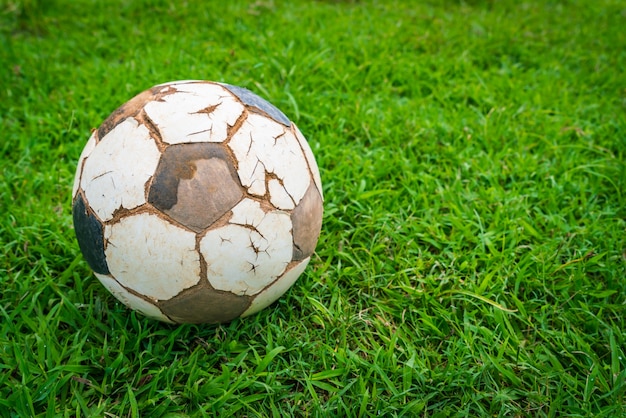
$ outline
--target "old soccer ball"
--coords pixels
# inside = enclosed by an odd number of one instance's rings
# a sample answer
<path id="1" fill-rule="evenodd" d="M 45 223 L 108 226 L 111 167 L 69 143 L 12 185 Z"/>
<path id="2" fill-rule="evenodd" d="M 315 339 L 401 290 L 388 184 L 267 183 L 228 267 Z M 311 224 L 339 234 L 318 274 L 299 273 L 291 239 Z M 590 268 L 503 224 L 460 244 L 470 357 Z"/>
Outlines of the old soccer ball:
<path id="1" fill-rule="evenodd" d="M 204 81 L 177 81 L 156 86 L 138 95 L 112 113 L 90 137 L 79 159 L 73 190 L 73 222 L 80 249 L 98 279 L 121 302 L 149 317 L 172 323 L 221 323 L 255 313 L 269 305 L 289 289 L 305 269 L 317 244 L 322 222 L 322 189 L 319 171 L 311 149 L 298 128 L 279 109 L 247 89 L 226 84 Z"/>

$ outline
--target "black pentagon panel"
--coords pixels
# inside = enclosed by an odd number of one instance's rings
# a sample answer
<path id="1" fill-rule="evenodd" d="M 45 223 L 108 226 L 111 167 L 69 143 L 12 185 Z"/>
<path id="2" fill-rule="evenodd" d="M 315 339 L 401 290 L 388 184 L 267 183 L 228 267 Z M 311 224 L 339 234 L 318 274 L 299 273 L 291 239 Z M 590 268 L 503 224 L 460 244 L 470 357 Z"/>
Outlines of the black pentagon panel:
<path id="1" fill-rule="evenodd" d="M 225 88 L 228 89 L 231 93 L 237 97 L 246 105 L 254 107 L 262 111 L 278 122 L 288 127 L 291 126 L 291 121 L 276 107 L 269 102 L 249 90 L 244 88 L 223 83 L 219 83 Z"/>
<path id="2" fill-rule="evenodd" d="M 293 237 L 294 243 L 293 256 L 293 260 L 302 260 L 312 255 L 315 249 L 321 230 L 323 215 L 323 205 L 321 195 L 312 181 L 304 196 L 292 212 L 291 217 L 293 228 Z"/>
<path id="3" fill-rule="evenodd" d="M 170 146 L 164 151 L 155 173 L 148 195 L 148 202 L 177 221 L 194 231 L 199 232 L 206 228 L 235 206 L 243 196 L 243 190 L 239 182 L 238 176 L 226 150 L 220 144 L 212 143 L 188 143 Z"/>
<path id="4" fill-rule="evenodd" d="M 93 214 L 89 213 L 83 200 L 79 193 L 72 209 L 74 229 L 80 249 L 85 259 L 94 272 L 101 274 L 110 274 L 105 255 L 104 248 L 103 226 L 100 222 Z"/>
<path id="5" fill-rule="evenodd" d="M 173 298 L 165 301 L 160 301 L 158 304 L 161 311 L 175 322 L 184 323 L 223 323 L 228 322 L 238 317 L 247 309 L 250 304 L 250 296 L 240 296 L 227 292 L 219 291 L 204 287 L 195 287 L 186 290 Z"/>

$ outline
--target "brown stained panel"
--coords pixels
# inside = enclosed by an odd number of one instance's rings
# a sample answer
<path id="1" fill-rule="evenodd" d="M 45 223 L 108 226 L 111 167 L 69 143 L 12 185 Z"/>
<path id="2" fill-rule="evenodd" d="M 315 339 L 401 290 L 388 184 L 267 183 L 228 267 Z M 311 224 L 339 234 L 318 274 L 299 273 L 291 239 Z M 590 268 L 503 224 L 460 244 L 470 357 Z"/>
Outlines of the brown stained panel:
<path id="1" fill-rule="evenodd" d="M 293 235 L 294 243 L 293 260 L 302 260 L 313 254 L 320 234 L 322 224 L 323 206 L 322 199 L 314 183 L 312 181 L 307 191 L 292 213 L 291 218 L 293 226 Z"/>
<path id="2" fill-rule="evenodd" d="M 209 226 L 238 203 L 243 194 L 237 175 L 228 157 L 227 153 L 221 145 L 212 143 L 195 143 L 170 146 L 165 151 L 157 168 L 148 196 L 148 201 L 157 208 L 185 226 L 197 232 L 201 231 Z"/>
<path id="3" fill-rule="evenodd" d="M 136 96 L 117 109 L 102 123 L 98 129 L 98 138 L 101 140 L 121 122 L 129 117 L 132 117 L 138 114 L 146 103 L 151 100 L 153 96 L 152 92 L 149 90 L 141 93 Z"/>
<path id="4" fill-rule="evenodd" d="M 218 291 L 205 287 L 195 287 L 189 289 L 169 300 L 159 302 L 158 304 L 163 313 L 176 322 L 183 323 L 221 323 L 228 322 L 238 317 L 246 310 L 250 303 L 250 296 L 238 296 L 228 292 Z"/>

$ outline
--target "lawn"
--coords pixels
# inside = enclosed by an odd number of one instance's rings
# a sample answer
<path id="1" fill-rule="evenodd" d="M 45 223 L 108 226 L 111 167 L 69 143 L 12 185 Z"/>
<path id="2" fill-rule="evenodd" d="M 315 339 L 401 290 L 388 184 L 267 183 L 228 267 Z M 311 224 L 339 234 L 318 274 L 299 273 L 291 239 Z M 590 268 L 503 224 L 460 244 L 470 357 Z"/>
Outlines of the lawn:
<path id="1" fill-rule="evenodd" d="M 505 417 L 626 416 L 626 5 L 620 0 L 255 1 L 1 0 L 0 17 L 0 417 L 54 417 L 312 416 Z M 208 79 L 247 87 L 281 108 L 307 136 L 321 170 L 325 199 L 324 223 L 318 247 L 306 272 L 280 300 L 254 316 L 218 326 L 166 325 L 126 310 L 94 277 L 79 251 L 72 227 L 71 190 L 77 159 L 91 132 L 120 104 L 155 84 L 182 79 Z"/>

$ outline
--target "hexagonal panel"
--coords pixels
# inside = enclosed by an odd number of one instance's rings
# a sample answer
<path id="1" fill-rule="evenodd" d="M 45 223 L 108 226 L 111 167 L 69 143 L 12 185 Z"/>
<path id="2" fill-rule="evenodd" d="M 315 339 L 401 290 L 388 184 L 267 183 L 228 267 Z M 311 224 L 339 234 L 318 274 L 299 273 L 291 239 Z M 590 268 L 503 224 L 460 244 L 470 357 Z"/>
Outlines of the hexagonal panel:
<path id="1" fill-rule="evenodd" d="M 199 255 L 195 248 L 195 234 L 174 225 L 152 213 L 141 213 L 122 218 L 119 222 L 105 226 L 104 235 L 107 242 L 105 252 L 110 272 L 122 285 L 156 301 L 169 299 L 198 282 L 200 275 L 200 264 Z"/>
<path id="2" fill-rule="evenodd" d="M 160 157 L 160 153 L 147 128 L 131 117 L 120 123 L 99 142 L 85 161 L 80 184 L 91 207 L 103 222 L 112 219 L 114 212 L 121 207 L 127 209 L 132 209 L 146 203 L 145 192 L 145 184 L 154 173 Z"/>
<path id="3" fill-rule="evenodd" d="M 207 263 L 207 278 L 213 287 L 220 290 L 229 291 L 238 295 L 252 295 L 257 293 L 280 276 L 291 260 L 292 252 L 291 220 L 287 214 L 281 211 L 264 212 L 259 203 L 250 199 L 245 199 L 232 209 L 233 215 L 228 225 L 208 231 L 200 242 L 200 250 Z"/>
<path id="4" fill-rule="evenodd" d="M 239 182 L 234 168 L 225 149 L 220 144 L 206 143 L 195 143 L 169 146 L 164 152 L 156 170 L 155 175 L 149 190 L 148 202 L 174 219 L 189 228 L 198 232 L 209 226 L 239 202 L 243 195 L 243 191 Z"/>
<path id="5" fill-rule="evenodd" d="M 159 130 L 163 141 L 169 144 L 175 144 L 195 142 L 222 142 L 227 138 L 229 127 L 234 125 L 245 109 L 242 105 L 218 84 L 206 82 L 177 82 L 160 86 L 163 89 L 174 88 L 176 92 L 168 95 L 157 101 L 152 101 L 146 104 L 144 108 L 146 114 Z"/>
<path id="6" fill-rule="evenodd" d="M 264 196 L 267 191 L 266 184 L 266 177 L 269 172 L 281 182 L 280 187 L 284 188 L 284 193 L 288 194 L 293 202 L 298 203 L 308 188 L 311 178 L 307 162 L 299 143 L 291 131 L 261 115 L 250 114 L 228 143 L 238 162 L 237 170 L 241 183 L 247 188 L 249 193 L 259 196 Z M 278 206 L 285 200 L 281 199 L 275 201 Z"/>

